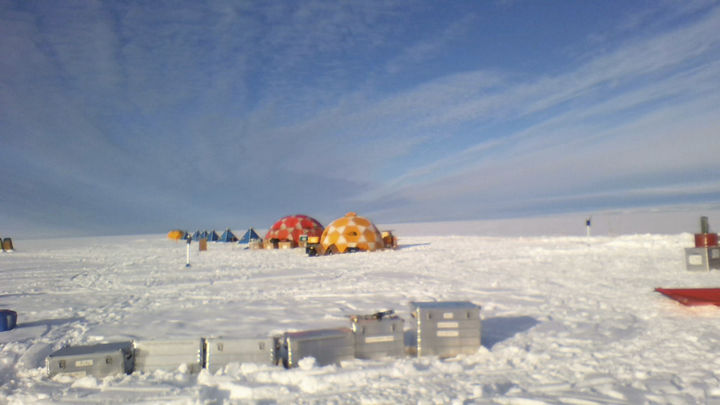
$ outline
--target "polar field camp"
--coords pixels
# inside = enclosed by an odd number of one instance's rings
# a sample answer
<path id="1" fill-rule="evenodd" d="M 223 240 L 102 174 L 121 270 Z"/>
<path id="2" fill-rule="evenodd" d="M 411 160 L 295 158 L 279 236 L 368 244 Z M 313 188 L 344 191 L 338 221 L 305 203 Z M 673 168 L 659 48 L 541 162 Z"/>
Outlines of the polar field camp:
<path id="1" fill-rule="evenodd" d="M 0 404 L 355 405 L 720 405 L 720 0 L 450 0 L 218 0 L 196 1 L 0 0 Z"/>
<path id="2" fill-rule="evenodd" d="M 538 233 L 566 220 L 556 217 L 524 222 L 525 236 L 491 236 L 499 229 L 510 230 L 519 225 L 513 221 L 396 224 L 390 234 L 358 214 L 348 213 L 324 226 L 309 215 L 288 215 L 265 227 L 242 232 L 188 231 L 151 235 L 20 240 L 0 257 L 2 289 L 3 322 L 0 334 L 0 400 L 9 403 L 491 403 L 711 403 L 720 399 L 717 368 L 711 348 L 720 341 L 720 287 L 720 254 L 707 216 L 696 220 L 696 233 L 593 235 L 592 231 L 613 218 L 575 218 L 575 236 L 549 236 Z"/>

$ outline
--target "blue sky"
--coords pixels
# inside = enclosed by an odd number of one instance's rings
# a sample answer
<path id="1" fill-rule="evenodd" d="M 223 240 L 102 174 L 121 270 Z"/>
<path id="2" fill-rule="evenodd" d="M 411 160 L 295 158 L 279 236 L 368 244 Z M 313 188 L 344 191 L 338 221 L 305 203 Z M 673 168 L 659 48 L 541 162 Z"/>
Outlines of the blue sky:
<path id="1" fill-rule="evenodd" d="M 7 1 L 0 2 L 0 225 L 0 233 L 27 236 L 163 232 L 173 229 L 268 227 L 284 214 L 305 213 L 326 223 L 352 210 L 381 223 L 503 218 L 672 206 L 690 210 L 720 205 L 720 4 L 716 1 L 350 1 L 257 2 Z"/>

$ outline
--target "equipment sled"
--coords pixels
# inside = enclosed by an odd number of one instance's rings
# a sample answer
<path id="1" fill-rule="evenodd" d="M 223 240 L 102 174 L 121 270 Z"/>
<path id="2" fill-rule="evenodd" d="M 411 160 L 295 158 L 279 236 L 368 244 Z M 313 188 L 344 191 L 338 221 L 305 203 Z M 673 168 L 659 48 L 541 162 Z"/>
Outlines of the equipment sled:
<path id="1" fill-rule="evenodd" d="M 696 288 L 674 289 L 657 288 L 654 290 L 660 293 L 679 302 L 684 305 L 690 306 L 705 305 L 715 305 L 720 306 L 720 288 Z"/>

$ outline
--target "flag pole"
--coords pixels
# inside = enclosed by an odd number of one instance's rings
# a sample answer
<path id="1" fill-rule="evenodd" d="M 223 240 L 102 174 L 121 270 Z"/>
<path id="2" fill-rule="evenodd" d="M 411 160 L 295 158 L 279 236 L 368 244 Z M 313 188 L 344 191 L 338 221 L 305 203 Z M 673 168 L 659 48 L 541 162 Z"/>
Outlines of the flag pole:
<path id="1" fill-rule="evenodd" d="M 588 217 L 586 220 L 586 231 L 587 237 L 590 237 L 591 235 L 591 217 Z"/>
<path id="2" fill-rule="evenodd" d="M 191 267 L 190 262 L 190 247 L 192 239 L 193 238 L 189 237 L 185 239 L 187 240 L 186 248 L 186 266 L 184 267 Z"/>

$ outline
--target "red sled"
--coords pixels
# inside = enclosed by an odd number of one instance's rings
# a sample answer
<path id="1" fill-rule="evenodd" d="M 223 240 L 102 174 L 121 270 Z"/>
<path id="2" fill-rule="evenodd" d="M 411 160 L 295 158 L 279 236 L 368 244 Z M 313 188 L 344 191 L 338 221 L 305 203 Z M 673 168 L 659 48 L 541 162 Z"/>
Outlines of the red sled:
<path id="1" fill-rule="evenodd" d="M 720 288 L 697 288 L 675 289 L 656 288 L 655 291 L 660 293 L 679 302 L 684 305 L 690 306 L 707 305 L 713 305 L 720 306 Z"/>

